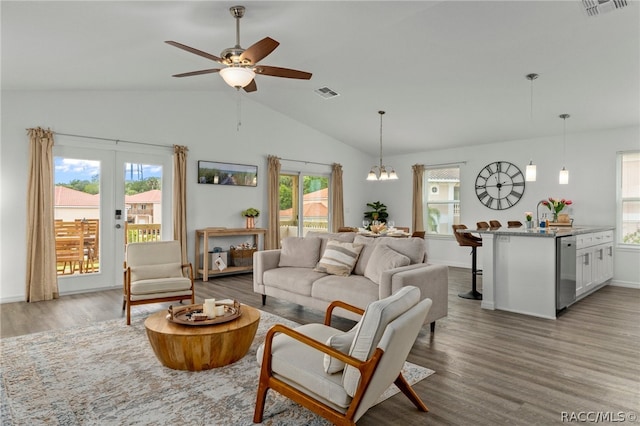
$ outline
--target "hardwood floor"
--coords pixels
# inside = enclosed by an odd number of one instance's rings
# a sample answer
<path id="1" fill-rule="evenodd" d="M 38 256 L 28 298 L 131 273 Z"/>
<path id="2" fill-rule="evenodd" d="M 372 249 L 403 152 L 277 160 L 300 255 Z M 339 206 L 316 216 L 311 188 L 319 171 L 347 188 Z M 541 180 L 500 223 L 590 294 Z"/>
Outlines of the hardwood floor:
<path id="1" fill-rule="evenodd" d="M 608 286 L 572 306 L 565 314 L 555 321 L 535 318 L 499 311 L 488 311 L 480 308 L 480 302 L 458 298 L 457 294 L 470 288 L 470 273 L 468 269 L 450 268 L 448 317 L 437 322 L 435 335 L 429 334 L 429 327 L 423 327 L 408 360 L 435 370 L 435 374 L 413 386 L 430 409 L 429 413 L 419 413 L 404 396 L 399 394 L 372 409 L 358 422 L 358 426 L 387 424 L 410 425 L 541 425 L 560 424 L 589 416 L 603 415 L 615 420 L 628 413 L 640 414 L 640 290 Z M 121 318 L 121 289 L 66 296 L 54 301 L 31 303 L 0 304 L 1 338 L 117 318 Z M 197 302 L 209 297 L 223 298 L 228 297 L 300 323 L 322 322 L 323 313 L 269 297 L 266 306 L 261 306 L 260 295 L 253 293 L 250 274 L 213 278 L 208 283 L 196 282 Z M 152 309 L 165 309 L 168 304 L 134 307 L 133 314 Z M 336 323 L 339 328 L 348 329 L 354 322 L 343 320 Z"/>

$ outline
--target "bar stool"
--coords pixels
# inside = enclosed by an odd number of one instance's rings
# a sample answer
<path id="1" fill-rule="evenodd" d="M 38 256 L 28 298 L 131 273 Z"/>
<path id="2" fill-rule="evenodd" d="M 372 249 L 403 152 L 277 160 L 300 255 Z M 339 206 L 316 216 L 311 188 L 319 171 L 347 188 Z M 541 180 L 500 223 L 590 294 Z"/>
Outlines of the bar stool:
<path id="1" fill-rule="evenodd" d="M 518 221 L 508 221 L 508 227 L 511 228 L 517 228 L 522 226 L 522 222 Z"/>
<path id="2" fill-rule="evenodd" d="M 477 222 L 477 229 L 489 229 L 490 227 L 488 222 L 484 221 L 479 221 L 481 222 Z"/>
<path id="3" fill-rule="evenodd" d="M 490 226 L 490 228 L 498 228 L 502 227 L 501 223 L 497 220 L 490 220 L 489 224 Z"/>
<path id="4" fill-rule="evenodd" d="M 476 248 L 482 246 L 482 238 L 473 235 L 468 233 L 462 233 L 456 232 L 460 229 L 468 229 L 465 225 L 461 224 L 459 225 L 452 225 L 454 235 L 459 245 L 462 246 L 471 247 L 472 263 L 472 290 L 466 293 L 460 293 L 458 296 L 462 298 L 469 299 L 482 300 L 482 294 L 477 291 L 477 275 L 482 275 L 482 271 L 477 269 L 477 255 Z"/>

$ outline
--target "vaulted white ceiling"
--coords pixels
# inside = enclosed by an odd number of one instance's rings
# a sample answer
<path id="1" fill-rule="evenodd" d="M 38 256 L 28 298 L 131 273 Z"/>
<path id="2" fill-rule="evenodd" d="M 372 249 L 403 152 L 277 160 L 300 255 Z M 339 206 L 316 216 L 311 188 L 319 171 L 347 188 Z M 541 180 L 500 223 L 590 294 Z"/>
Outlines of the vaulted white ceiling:
<path id="1" fill-rule="evenodd" d="M 379 110 L 385 110 L 383 138 L 387 155 L 560 134 L 564 126 L 558 114 L 568 113 L 567 134 L 640 124 L 640 4 L 632 0 L 628 7 L 595 17 L 585 14 L 581 1 L 515 1 L 280 1 L 227 2 L 223 1 L 42 1 L 2 1 L 2 90 L 68 90 L 207 91 L 213 96 L 233 90 L 216 74 L 174 79 L 171 74 L 217 67 L 216 63 L 165 44 L 164 40 L 174 40 L 219 56 L 222 50 L 235 44 L 235 22 L 227 9 L 241 3 L 248 9 L 241 23 L 241 45 L 245 48 L 268 35 L 282 44 L 260 63 L 313 72 L 309 81 L 257 76 L 258 92 L 242 95 L 370 154 L 377 155 L 379 136 Z M 327 101 L 313 91 L 327 86 L 340 95 Z M 533 84 L 533 115 L 531 109 L 531 84 L 524 76 L 529 73 L 541 74 Z"/>

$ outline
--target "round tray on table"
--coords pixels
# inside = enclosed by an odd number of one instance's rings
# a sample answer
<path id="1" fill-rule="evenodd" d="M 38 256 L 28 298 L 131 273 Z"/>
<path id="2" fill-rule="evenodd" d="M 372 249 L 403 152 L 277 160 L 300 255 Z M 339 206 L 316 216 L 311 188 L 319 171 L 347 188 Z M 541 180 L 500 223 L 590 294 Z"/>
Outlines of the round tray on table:
<path id="1" fill-rule="evenodd" d="M 224 306 L 224 315 L 218 316 L 211 318 L 200 319 L 198 314 L 203 314 L 203 304 L 195 304 L 177 307 L 170 306 L 168 310 L 167 320 L 179 324 L 194 326 L 201 326 L 212 325 L 231 321 L 241 316 L 240 303 L 234 299 L 233 304 L 216 303 L 216 306 Z"/>

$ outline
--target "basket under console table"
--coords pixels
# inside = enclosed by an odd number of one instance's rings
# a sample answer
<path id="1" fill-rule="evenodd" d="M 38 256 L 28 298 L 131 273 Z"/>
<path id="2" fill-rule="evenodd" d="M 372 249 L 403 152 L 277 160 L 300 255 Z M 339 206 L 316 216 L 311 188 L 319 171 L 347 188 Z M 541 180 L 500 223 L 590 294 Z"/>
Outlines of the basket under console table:
<path id="1" fill-rule="evenodd" d="M 251 272 L 253 269 L 253 265 L 237 266 L 229 266 L 225 269 L 221 271 L 216 268 L 212 270 L 212 265 L 209 265 L 209 239 L 212 238 L 241 236 L 253 236 L 253 245 L 259 249 L 259 237 L 265 235 L 267 229 L 259 228 L 206 228 L 196 230 L 195 253 L 195 265 L 196 275 L 201 275 L 204 282 L 208 281 L 209 276 L 222 275 L 237 273 Z M 201 254 L 203 254 L 201 263 Z"/>

